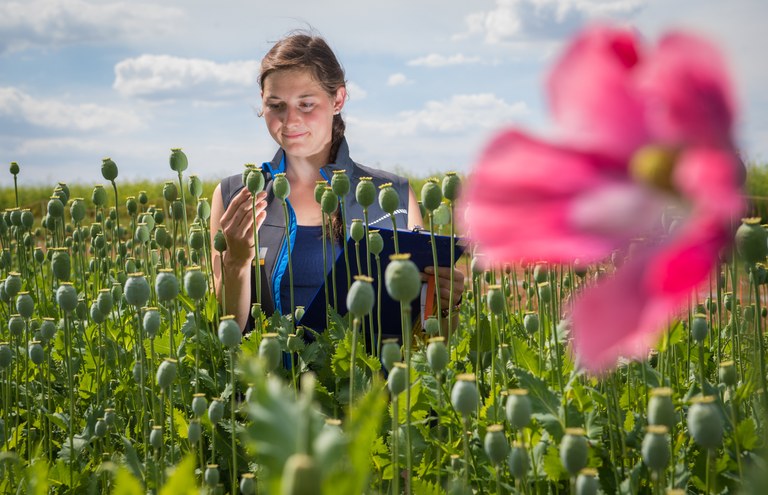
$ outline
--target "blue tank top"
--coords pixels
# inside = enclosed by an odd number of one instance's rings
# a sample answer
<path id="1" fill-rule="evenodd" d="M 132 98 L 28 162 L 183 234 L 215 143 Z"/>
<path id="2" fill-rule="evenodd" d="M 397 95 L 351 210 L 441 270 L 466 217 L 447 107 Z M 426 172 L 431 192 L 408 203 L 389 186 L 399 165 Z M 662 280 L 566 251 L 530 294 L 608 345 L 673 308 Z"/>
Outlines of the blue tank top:
<path id="1" fill-rule="evenodd" d="M 293 269 L 294 301 L 295 306 L 308 306 L 313 299 L 318 290 L 322 288 L 327 274 L 331 269 L 332 264 L 330 246 L 326 244 L 327 256 L 327 262 L 326 269 L 323 269 L 323 251 L 322 226 L 305 226 L 297 225 L 296 236 L 293 248 L 291 252 L 291 260 Z M 280 286 L 280 296 L 284 313 L 290 312 L 290 280 L 287 269 L 282 278 Z M 338 254 L 340 246 L 336 245 L 336 253 Z"/>

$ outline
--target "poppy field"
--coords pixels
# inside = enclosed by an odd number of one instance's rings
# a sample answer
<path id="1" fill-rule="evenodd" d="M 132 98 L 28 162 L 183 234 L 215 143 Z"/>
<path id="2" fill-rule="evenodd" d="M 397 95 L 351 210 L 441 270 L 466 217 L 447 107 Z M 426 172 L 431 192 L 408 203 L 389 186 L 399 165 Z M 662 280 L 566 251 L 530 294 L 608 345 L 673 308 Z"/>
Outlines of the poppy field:
<path id="1" fill-rule="evenodd" d="M 265 317 L 254 304 L 255 330 L 243 337 L 231 317 L 224 315 L 212 289 L 208 201 L 196 176 L 183 177 L 187 162 L 181 151 L 173 151 L 170 167 L 178 174 L 151 195 L 162 200 L 150 205 L 147 194 L 121 198 L 116 163 L 106 159 L 101 169 L 106 184 L 93 187 L 90 199 L 69 197 L 67 184 L 55 185 L 42 213 L 11 206 L 1 214 L 0 351 L 0 488 L 3 493 L 549 493 L 728 493 L 763 486 L 766 415 L 764 329 L 766 268 L 737 256 L 723 260 L 702 292 L 692 294 L 689 306 L 669 322 L 653 350 L 642 359 L 626 359 L 607 372 L 592 375 L 576 363 L 568 315 L 574 299 L 616 271 L 629 254 L 617 252 L 611 262 L 582 266 L 543 263 L 493 266 L 472 252 L 458 262 L 468 274 L 455 328 L 440 337 L 434 317 L 401 341 L 372 344 L 364 326 L 378 293 L 372 280 L 362 276 L 350 284 L 347 316 L 328 309 L 328 327 L 321 333 L 296 325 L 292 316 Z M 425 218 L 438 235 L 454 231 L 452 216 L 461 178 L 452 174 L 425 182 L 422 191 L 433 209 L 424 208 Z M 399 301 L 410 302 L 421 288 L 405 255 L 384 275 L 383 289 Z M 737 238 L 758 238 L 765 259 L 765 230 L 749 221 L 737 233 Z M 348 194 L 340 177 L 322 192 Z"/>

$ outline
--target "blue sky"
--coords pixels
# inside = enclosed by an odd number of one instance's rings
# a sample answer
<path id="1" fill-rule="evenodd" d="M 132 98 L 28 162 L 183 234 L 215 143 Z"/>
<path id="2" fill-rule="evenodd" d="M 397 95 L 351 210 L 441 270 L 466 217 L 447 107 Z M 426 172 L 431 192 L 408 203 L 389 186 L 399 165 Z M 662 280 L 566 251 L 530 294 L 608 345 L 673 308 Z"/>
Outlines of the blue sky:
<path id="1" fill-rule="evenodd" d="M 94 0 L 1 0 L 0 5 L 0 162 L 18 161 L 22 168 L 20 180 L 28 184 L 101 183 L 100 160 L 109 155 L 120 166 L 120 179 L 173 179 L 168 163 L 169 149 L 181 146 L 190 158 L 190 173 L 213 179 L 240 172 L 244 163 L 270 160 L 276 148 L 257 113 L 259 105 L 258 63 L 274 41 L 293 29 L 311 27 L 327 39 L 346 69 L 350 98 L 344 110 L 352 157 L 358 162 L 389 170 L 404 170 L 422 176 L 449 170 L 468 172 L 483 143 L 501 126 L 517 125 L 544 135 L 552 133 L 541 83 L 567 38 L 588 23 L 603 19 L 636 27 L 651 40 L 670 28 L 686 28 L 713 38 L 728 58 L 739 98 L 738 143 L 749 160 L 768 161 L 768 60 L 763 51 L 768 4 L 765 0 L 390 0 L 380 2 L 328 0 L 265 2 L 237 0 L 98 1 Z M 1 171 L 0 186 L 12 184 L 9 173 Z"/>

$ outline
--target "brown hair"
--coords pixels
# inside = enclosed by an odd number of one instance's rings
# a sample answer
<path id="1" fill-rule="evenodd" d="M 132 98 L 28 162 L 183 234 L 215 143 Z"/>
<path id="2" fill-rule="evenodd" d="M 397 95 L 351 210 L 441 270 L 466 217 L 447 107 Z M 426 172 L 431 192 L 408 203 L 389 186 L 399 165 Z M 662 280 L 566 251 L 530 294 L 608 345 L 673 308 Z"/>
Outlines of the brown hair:
<path id="1" fill-rule="evenodd" d="M 344 70 L 326 41 L 322 37 L 299 31 L 288 35 L 277 42 L 262 59 L 259 80 L 260 87 L 264 87 L 265 80 L 271 73 L 283 70 L 304 69 L 309 70 L 313 77 L 323 88 L 331 98 L 335 98 L 338 88 L 346 86 Z M 334 162 L 345 131 L 345 124 L 340 113 L 333 116 L 330 162 Z"/>

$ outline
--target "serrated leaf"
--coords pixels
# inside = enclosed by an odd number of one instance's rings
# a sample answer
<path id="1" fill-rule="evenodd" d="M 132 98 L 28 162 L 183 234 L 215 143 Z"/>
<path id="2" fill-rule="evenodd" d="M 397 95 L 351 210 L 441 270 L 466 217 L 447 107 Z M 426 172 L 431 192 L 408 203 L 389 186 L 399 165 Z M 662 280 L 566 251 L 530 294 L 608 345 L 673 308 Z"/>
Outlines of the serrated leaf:
<path id="1" fill-rule="evenodd" d="M 549 444 L 543 457 L 543 468 L 549 480 L 556 481 L 567 477 L 568 475 L 561 463 L 559 455 L 559 451 L 557 447 Z"/>
<path id="2" fill-rule="evenodd" d="M 760 437 L 757 433 L 756 426 L 753 417 L 748 417 L 741 421 L 738 425 L 735 432 L 735 436 L 739 443 L 739 447 L 743 450 L 753 450 L 757 445 Z"/>
<path id="3" fill-rule="evenodd" d="M 185 457 L 175 468 L 173 472 L 166 482 L 159 495 L 196 495 L 200 492 L 196 482 L 195 471 L 196 460 L 194 454 L 190 454 Z"/>

